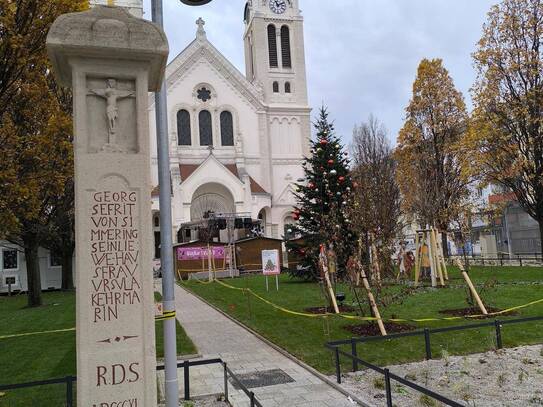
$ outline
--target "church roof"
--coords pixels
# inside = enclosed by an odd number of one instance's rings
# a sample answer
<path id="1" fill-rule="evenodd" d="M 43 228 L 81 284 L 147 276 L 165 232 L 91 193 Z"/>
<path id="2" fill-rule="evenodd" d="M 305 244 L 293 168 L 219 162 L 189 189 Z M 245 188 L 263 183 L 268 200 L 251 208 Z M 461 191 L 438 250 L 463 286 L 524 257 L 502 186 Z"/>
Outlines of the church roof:
<path id="1" fill-rule="evenodd" d="M 180 173 L 181 181 L 182 182 L 192 175 L 201 164 L 179 164 Z M 268 192 L 257 182 L 249 175 L 251 194 L 268 194 Z M 238 171 L 236 164 L 223 164 L 231 173 L 241 180 L 241 177 Z M 160 189 L 158 185 L 152 190 L 152 196 L 154 197 L 159 195 Z"/>
<path id="2" fill-rule="evenodd" d="M 206 59 L 216 70 L 222 76 L 231 83 L 238 93 L 244 97 L 257 109 L 264 109 L 262 102 L 264 96 L 264 92 L 261 86 L 256 85 L 247 80 L 245 76 L 223 55 L 209 42 L 203 28 L 204 21 L 200 19 L 197 21 L 198 27 L 196 38 L 167 65 L 166 70 L 166 80 L 168 90 L 173 89 L 174 85 L 202 58 Z"/>
<path id="3" fill-rule="evenodd" d="M 182 182 L 188 178 L 201 164 L 179 164 L 181 178 Z M 258 194 L 260 193 L 267 194 L 267 190 L 266 192 L 261 185 L 256 182 L 253 178 L 249 176 L 250 180 L 250 186 L 252 194 Z M 241 177 L 238 171 L 236 164 L 223 164 L 231 173 L 241 180 Z"/>

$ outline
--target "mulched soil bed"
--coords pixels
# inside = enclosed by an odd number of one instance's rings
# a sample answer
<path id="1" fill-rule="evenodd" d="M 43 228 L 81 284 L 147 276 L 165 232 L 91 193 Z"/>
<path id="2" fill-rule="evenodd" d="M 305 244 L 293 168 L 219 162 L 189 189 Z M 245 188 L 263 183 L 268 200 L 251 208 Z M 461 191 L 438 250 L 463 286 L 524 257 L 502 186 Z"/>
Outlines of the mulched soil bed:
<path id="1" fill-rule="evenodd" d="M 348 331 L 358 336 L 381 336 L 381 333 L 377 324 L 375 323 L 369 323 L 371 324 L 349 325 L 342 327 Z M 417 329 L 417 327 L 409 324 L 403 323 L 384 322 L 384 324 L 387 334 L 405 332 L 412 331 Z"/>
<path id="2" fill-rule="evenodd" d="M 468 317 L 466 316 L 478 315 L 482 314 L 481 310 L 477 307 L 468 307 L 466 308 L 458 309 L 454 309 L 440 310 L 439 313 L 446 315 L 453 316 Z M 481 316 L 469 319 L 479 319 L 492 318 L 496 318 L 502 315 L 510 316 L 519 314 L 513 310 L 508 312 L 497 315 Z M 501 311 L 501 309 L 487 306 L 486 308 L 488 313 L 493 313 Z"/>
<path id="3" fill-rule="evenodd" d="M 304 309 L 305 312 L 313 314 L 323 314 L 327 312 L 329 313 L 333 313 L 335 312 L 333 308 L 329 308 L 328 306 L 325 311 L 325 307 L 310 307 Z M 338 305 L 338 306 L 340 313 L 347 312 L 352 312 L 356 309 L 351 306 L 347 305 Z"/>

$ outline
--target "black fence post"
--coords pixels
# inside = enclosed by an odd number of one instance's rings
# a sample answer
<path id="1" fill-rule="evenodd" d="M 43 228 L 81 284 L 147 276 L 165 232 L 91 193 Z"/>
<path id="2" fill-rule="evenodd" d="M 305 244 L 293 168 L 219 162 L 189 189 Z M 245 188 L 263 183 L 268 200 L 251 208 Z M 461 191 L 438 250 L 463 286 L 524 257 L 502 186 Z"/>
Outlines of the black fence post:
<path id="1" fill-rule="evenodd" d="M 250 406 L 253 407 L 255 406 L 255 396 L 254 392 L 251 391 L 250 394 Z"/>
<path id="2" fill-rule="evenodd" d="M 389 371 L 389 369 L 385 368 L 384 371 L 385 385 L 386 397 L 387 407 L 391 407 L 393 406 L 392 402 L 391 385 Z"/>
<path id="3" fill-rule="evenodd" d="M 496 334 L 497 348 L 500 349 L 503 347 L 502 341 L 501 330 L 501 325 L 499 320 L 495 320 L 494 322 L 495 326 Z"/>
<path id="4" fill-rule="evenodd" d="M 353 372 L 356 372 L 358 369 L 358 362 L 356 358 L 358 357 L 357 350 L 357 344 L 355 338 L 351 338 L 351 346 L 352 354 L 354 357 L 352 360 L 352 368 Z"/>
<path id="5" fill-rule="evenodd" d="M 430 338 L 430 333 L 428 328 L 424 328 L 425 347 L 426 355 L 426 359 L 428 360 L 432 359 L 431 347 Z"/>
<path id="6" fill-rule="evenodd" d="M 519 254 L 518 259 L 519 257 L 519 261 L 521 268 L 523 266 L 522 259 L 522 258 Z"/>
<path id="7" fill-rule="evenodd" d="M 503 266 L 503 256 L 500 255 L 499 257 L 500 261 L 500 266 Z"/>
<path id="8" fill-rule="evenodd" d="M 73 377 L 67 375 L 66 380 L 66 407 L 73 407 Z"/>
<path id="9" fill-rule="evenodd" d="M 339 348 L 337 347 L 335 347 L 335 357 L 336 375 L 337 383 L 340 384 L 341 384 L 341 374 L 340 361 Z"/>
<path id="10" fill-rule="evenodd" d="M 190 387 L 189 374 L 189 361 L 185 360 L 183 364 L 184 376 L 184 400 L 190 400 L 190 392 L 189 385 Z"/>
<path id="11" fill-rule="evenodd" d="M 225 401 L 228 402 L 229 402 L 228 385 L 228 377 L 227 366 L 226 362 L 223 362 L 224 374 L 224 387 Z"/>

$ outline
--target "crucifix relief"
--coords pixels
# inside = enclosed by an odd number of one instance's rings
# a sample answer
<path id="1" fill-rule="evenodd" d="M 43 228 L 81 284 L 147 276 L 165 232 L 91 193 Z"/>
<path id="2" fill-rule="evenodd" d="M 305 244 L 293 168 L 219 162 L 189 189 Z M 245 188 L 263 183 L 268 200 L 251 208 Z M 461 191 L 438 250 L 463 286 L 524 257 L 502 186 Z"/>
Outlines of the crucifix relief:
<path id="1" fill-rule="evenodd" d="M 135 98 L 135 92 L 131 90 L 118 90 L 117 81 L 111 78 L 106 80 L 106 88 L 99 89 L 101 88 L 88 89 L 88 94 L 96 96 L 105 99 L 106 105 L 105 110 L 107 122 L 107 141 L 101 146 L 101 150 L 107 152 L 126 152 L 121 143 L 117 138 L 118 134 L 119 105 L 119 101 L 126 98 Z M 123 118 L 123 120 L 128 120 L 128 118 Z"/>

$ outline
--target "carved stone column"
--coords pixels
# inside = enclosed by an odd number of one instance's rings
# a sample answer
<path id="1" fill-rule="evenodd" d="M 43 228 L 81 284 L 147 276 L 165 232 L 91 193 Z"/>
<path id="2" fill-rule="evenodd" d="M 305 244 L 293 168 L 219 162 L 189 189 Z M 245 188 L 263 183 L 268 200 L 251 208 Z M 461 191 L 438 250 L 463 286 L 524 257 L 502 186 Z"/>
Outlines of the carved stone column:
<path id="1" fill-rule="evenodd" d="M 156 406 L 156 368 L 153 306 L 151 196 L 148 108 L 148 91 L 157 90 L 162 80 L 168 53 L 167 40 L 162 30 L 152 23 L 132 16 L 122 8 L 98 6 L 88 11 L 63 15 L 55 21 L 46 40 L 54 71 L 62 85 L 72 87 L 74 98 L 75 206 L 76 214 L 77 392 L 78 406 L 98 407 L 115 405 Z"/>

